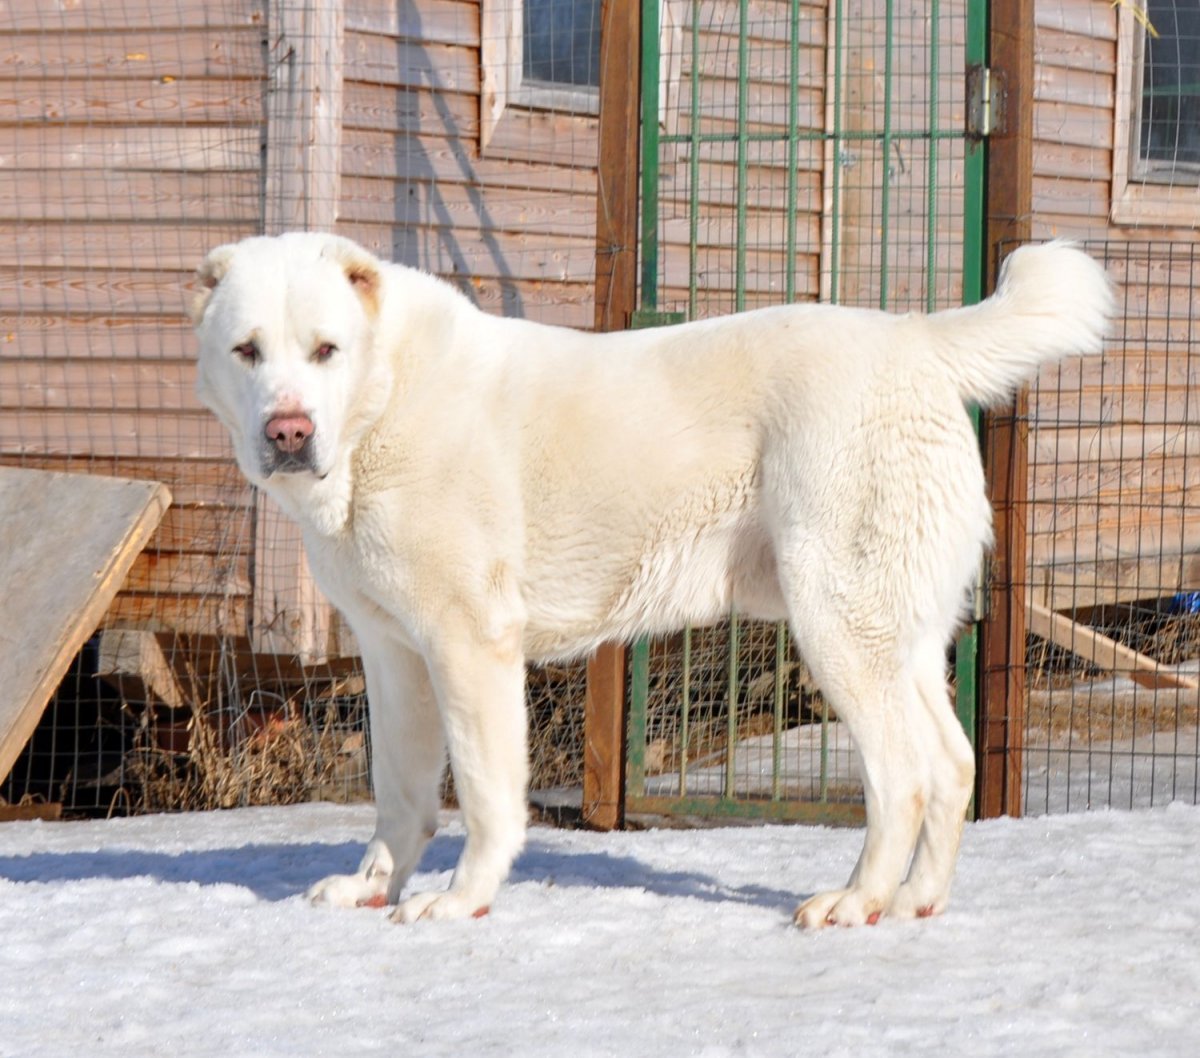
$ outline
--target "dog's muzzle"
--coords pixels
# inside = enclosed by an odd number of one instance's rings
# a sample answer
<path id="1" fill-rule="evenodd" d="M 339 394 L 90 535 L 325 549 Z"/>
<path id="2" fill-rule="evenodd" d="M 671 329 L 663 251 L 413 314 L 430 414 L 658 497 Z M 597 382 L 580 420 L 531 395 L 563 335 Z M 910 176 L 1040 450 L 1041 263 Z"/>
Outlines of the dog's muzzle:
<path id="1" fill-rule="evenodd" d="M 291 412 L 273 417 L 267 423 L 264 431 L 263 470 L 268 475 L 278 472 L 291 473 L 315 470 L 313 457 L 315 427 L 309 415 L 297 412 Z"/>

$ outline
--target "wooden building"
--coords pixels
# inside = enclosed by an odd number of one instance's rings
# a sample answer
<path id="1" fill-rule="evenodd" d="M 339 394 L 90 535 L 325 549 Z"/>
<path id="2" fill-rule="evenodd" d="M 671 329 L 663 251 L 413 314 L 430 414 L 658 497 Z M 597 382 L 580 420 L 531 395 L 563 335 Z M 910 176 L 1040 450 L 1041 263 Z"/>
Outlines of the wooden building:
<path id="1" fill-rule="evenodd" d="M 1055 610 L 1162 597 L 1200 589 L 1200 416 L 1197 404 L 1200 368 L 1195 341 L 1200 308 L 1196 251 L 1200 235 L 1200 89 L 1179 80 L 1179 72 L 1200 72 L 1200 8 L 1150 0 L 1147 23 L 1134 16 L 1139 4 L 1111 5 L 1082 0 L 1036 0 L 1031 236 L 1040 239 L 1062 236 L 1085 240 L 1118 285 L 1121 311 L 1106 358 L 1073 362 L 1043 375 L 1031 400 L 1030 489 L 1031 590 L 1034 598 Z M 1152 106 L 1156 69 L 1159 94 L 1177 92 L 1182 112 L 1160 115 Z"/>

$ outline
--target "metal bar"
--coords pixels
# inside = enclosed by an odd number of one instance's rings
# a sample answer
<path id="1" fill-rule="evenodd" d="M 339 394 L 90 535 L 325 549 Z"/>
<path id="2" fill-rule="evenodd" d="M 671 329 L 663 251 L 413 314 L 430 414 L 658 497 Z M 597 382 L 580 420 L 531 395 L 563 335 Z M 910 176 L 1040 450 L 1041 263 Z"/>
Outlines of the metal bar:
<path id="1" fill-rule="evenodd" d="M 925 307 L 927 312 L 932 312 L 937 308 L 936 291 L 937 256 L 936 251 L 938 172 L 938 140 L 931 135 L 928 141 L 927 190 L 925 227 L 926 231 L 926 290 Z M 938 81 L 940 73 L 940 0 L 930 0 L 930 15 L 929 19 L 930 35 L 928 50 L 929 60 L 928 93 L 929 97 L 928 124 L 930 131 L 937 130 L 939 123 L 939 94 Z"/>
<path id="2" fill-rule="evenodd" d="M 689 122 L 689 138 L 691 146 L 689 160 L 689 276 L 688 319 L 695 319 L 698 305 L 698 239 L 699 213 L 700 147 L 702 140 L 700 134 L 700 80 L 699 75 L 700 59 L 699 36 L 700 0 L 693 0 L 691 26 L 691 61 L 690 80 L 691 92 Z"/>
<path id="3" fill-rule="evenodd" d="M 782 748 L 784 701 L 786 685 L 785 674 L 785 666 L 788 653 L 788 633 L 786 621 L 779 621 L 776 626 L 775 661 L 775 674 L 772 743 L 772 800 L 780 800 L 782 796 Z"/>
<path id="4" fill-rule="evenodd" d="M 963 298 L 965 304 L 974 304 L 983 298 L 986 252 L 984 238 L 985 230 L 985 180 L 986 150 L 984 140 L 967 137 L 965 141 L 964 173 L 963 268 Z M 987 63 L 987 0 L 968 0 L 965 60 L 967 68 Z"/>
<path id="5" fill-rule="evenodd" d="M 832 169 L 830 261 L 830 302 L 836 304 L 839 300 L 841 197 L 841 161 L 844 139 L 844 131 L 842 126 L 843 50 L 844 31 L 843 24 L 843 0 L 835 0 L 834 13 L 834 40 L 833 127 L 833 160 Z"/>
<path id="6" fill-rule="evenodd" d="M 827 701 L 822 695 L 820 740 L 819 785 L 818 800 L 822 803 L 828 803 L 829 771 L 829 710 Z"/>
<path id="7" fill-rule="evenodd" d="M 627 761 L 626 802 L 631 797 L 638 797 L 645 794 L 645 756 L 647 736 L 647 725 L 649 670 L 649 642 L 645 637 L 636 641 L 630 651 L 631 670 L 630 675 L 630 703 L 627 728 Z"/>
<path id="8" fill-rule="evenodd" d="M 746 278 L 749 120 L 749 0 L 739 0 L 737 128 L 737 176 L 735 205 L 736 227 L 735 266 L 735 292 L 734 305 L 736 312 L 745 309 Z"/>
<path id="9" fill-rule="evenodd" d="M 789 138 L 787 132 L 763 132 L 747 131 L 743 137 L 737 132 L 717 132 L 701 133 L 695 140 L 701 144 L 720 143 L 735 143 L 744 138 L 747 144 L 786 142 Z M 964 136 L 961 132 L 932 129 L 892 129 L 890 134 L 893 143 L 934 138 L 941 140 L 960 140 Z M 866 130 L 844 130 L 837 133 L 838 138 L 848 142 L 883 141 L 883 132 Z M 809 130 L 797 129 L 795 137 L 799 141 L 817 141 L 832 138 L 830 133 L 822 130 Z M 694 137 L 689 133 L 660 134 L 657 138 L 659 144 L 690 144 Z"/>
<path id="10" fill-rule="evenodd" d="M 660 82 L 660 53 L 659 0 L 642 0 L 641 113 L 642 150 L 641 155 L 642 179 L 641 208 L 641 307 L 652 310 L 657 307 L 658 255 L 658 209 L 659 153 L 658 86 Z"/>
<path id="11" fill-rule="evenodd" d="M 962 278 L 964 304 L 974 304 L 982 299 L 985 269 L 985 180 L 986 150 L 984 141 L 967 137 L 964 142 L 963 251 Z M 957 642 L 955 656 L 955 706 L 957 715 L 973 745 L 977 744 L 980 641 L 979 622 L 984 615 L 978 611 Z M 969 0 L 966 11 L 965 66 L 982 66 L 987 60 L 987 0 Z M 981 429 L 981 416 L 978 408 L 971 408 L 970 413 L 977 437 Z M 980 600 L 984 589 L 981 569 Z M 975 815 L 974 799 L 969 814 Z"/>
<path id="12" fill-rule="evenodd" d="M 680 764 L 679 768 L 680 784 L 680 795 L 685 796 L 687 792 L 687 779 L 688 751 L 690 735 L 690 713 L 692 650 L 692 629 L 689 625 L 684 628 L 683 639 L 683 662 L 682 671 L 680 740 Z"/>
<path id="13" fill-rule="evenodd" d="M 729 622 L 728 700 L 727 705 L 727 746 L 725 788 L 725 797 L 732 798 L 735 792 L 736 773 L 735 760 L 737 741 L 737 709 L 740 684 L 739 661 L 739 622 L 736 612 L 731 612 Z"/>
<path id="14" fill-rule="evenodd" d="M 889 264 L 891 196 L 891 165 L 893 145 L 892 118 L 894 46 L 894 0 L 887 0 L 885 7 L 884 104 L 882 144 L 882 163 L 880 254 L 880 309 L 887 309 L 889 300 Z"/>
<path id="15" fill-rule="evenodd" d="M 791 0 L 790 15 L 790 43 L 788 75 L 789 79 L 787 142 L 787 187 L 785 299 L 789 303 L 795 300 L 795 266 L 797 247 L 797 186 L 798 142 L 796 134 L 798 124 L 800 60 L 799 35 L 800 11 L 799 0 Z"/>

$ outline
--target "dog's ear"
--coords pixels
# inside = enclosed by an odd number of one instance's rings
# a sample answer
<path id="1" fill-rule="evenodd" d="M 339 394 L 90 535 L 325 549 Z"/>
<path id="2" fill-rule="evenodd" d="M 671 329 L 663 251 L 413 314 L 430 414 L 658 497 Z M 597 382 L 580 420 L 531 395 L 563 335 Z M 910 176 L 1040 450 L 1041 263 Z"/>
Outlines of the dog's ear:
<path id="1" fill-rule="evenodd" d="M 374 319 L 378 314 L 381 289 L 381 266 L 379 260 L 356 243 L 343 237 L 331 236 L 322 252 L 341 266 L 347 279 L 362 302 L 368 316 Z"/>
<path id="2" fill-rule="evenodd" d="M 199 289 L 190 302 L 189 313 L 194 327 L 200 323 L 213 292 L 227 272 L 233 257 L 235 249 L 234 244 L 226 244 L 211 251 L 197 271 L 196 275 L 199 282 Z"/>

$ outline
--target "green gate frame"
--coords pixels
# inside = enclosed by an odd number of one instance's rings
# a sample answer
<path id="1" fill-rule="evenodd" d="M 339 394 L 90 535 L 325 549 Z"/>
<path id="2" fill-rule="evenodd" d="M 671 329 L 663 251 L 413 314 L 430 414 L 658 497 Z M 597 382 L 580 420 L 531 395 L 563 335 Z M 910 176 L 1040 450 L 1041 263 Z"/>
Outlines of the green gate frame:
<path id="1" fill-rule="evenodd" d="M 797 152 L 801 140 L 832 140 L 836 157 L 843 142 L 880 140 L 887 158 L 896 138 L 926 138 L 930 143 L 928 183 L 929 211 L 934 214 L 939 141 L 964 141 L 963 238 L 963 303 L 973 304 L 982 298 L 986 274 L 985 213 L 986 144 L 982 136 L 937 128 L 939 48 L 936 32 L 931 39 L 929 129 L 904 134 L 891 128 L 894 1 L 885 0 L 884 122 L 882 131 L 852 131 L 842 128 L 844 0 L 830 0 L 835 27 L 832 130 L 800 131 L 797 127 L 798 103 L 799 35 L 793 32 L 790 43 L 786 254 L 796 256 Z M 731 797 L 737 710 L 729 708 L 726 791 L 720 796 L 647 796 L 645 759 L 649 676 L 649 642 L 643 638 L 631 647 L 625 779 L 625 815 L 801 821 L 851 825 L 864 820 L 864 806 L 830 801 L 827 797 L 827 717 L 822 717 L 820 791 L 817 801 L 785 800 L 780 791 L 779 764 L 783 690 L 782 666 L 777 663 L 774 699 L 773 780 L 771 797 L 758 799 Z M 699 146 L 708 137 L 698 131 L 698 26 L 691 20 L 692 119 L 687 133 L 663 136 L 658 126 L 658 91 L 646 92 L 644 86 L 660 84 L 660 0 L 641 0 L 641 153 L 639 310 L 634 313 L 632 326 L 654 326 L 679 321 L 679 314 L 659 312 L 657 297 L 659 266 L 658 223 L 659 152 L 663 143 L 687 143 L 691 146 L 689 316 L 695 312 Z M 752 141 L 779 140 L 781 134 L 752 132 L 748 120 L 748 54 L 749 0 L 739 0 L 735 226 L 735 310 L 745 308 L 748 146 Z M 977 731 L 982 604 L 977 602 L 974 619 L 956 643 L 956 711 L 974 745 Z M 966 0 L 965 71 L 987 65 L 988 0 Z M 839 166 L 834 165 L 830 301 L 838 301 Z M 880 308 L 887 308 L 887 249 L 890 201 L 887 181 L 881 187 L 882 267 Z M 738 616 L 730 614 L 729 702 L 735 701 L 738 684 Z M 682 734 L 687 737 L 691 629 L 684 631 Z M 786 622 L 779 622 L 776 632 L 776 659 L 788 650 Z M 927 239 L 928 275 L 934 275 L 935 239 Z M 794 269 L 788 268 L 785 297 L 794 300 Z M 941 16 L 940 0 L 931 0 L 929 17 L 935 25 Z M 800 0 L 791 0 L 791 20 L 799 23 Z M 927 285 L 927 310 L 935 308 L 932 282 Z M 977 600 L 983 599 L 982 572 Z M 978 432 L 981 416 L 972 411 Z"/>

